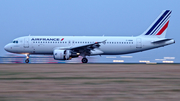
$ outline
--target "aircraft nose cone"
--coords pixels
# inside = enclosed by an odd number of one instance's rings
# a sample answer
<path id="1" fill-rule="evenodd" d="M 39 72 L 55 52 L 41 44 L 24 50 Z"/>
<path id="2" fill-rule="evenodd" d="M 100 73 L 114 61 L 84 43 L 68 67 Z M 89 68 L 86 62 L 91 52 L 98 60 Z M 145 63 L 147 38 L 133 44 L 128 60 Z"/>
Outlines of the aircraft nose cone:
<path id="1" fill-rule="evenodd" d="M 10 49 L 9 45 L 5 45 L 4 48 L 4 50 L 9 51 L 9 47 Z"/>
<path id="2" fill-rule="evenodd" d="M 5 45 L 4 47 L 4 51 L 5 49 L 7 52 L 8 47 L 7 49 L 7 45 Z"/>

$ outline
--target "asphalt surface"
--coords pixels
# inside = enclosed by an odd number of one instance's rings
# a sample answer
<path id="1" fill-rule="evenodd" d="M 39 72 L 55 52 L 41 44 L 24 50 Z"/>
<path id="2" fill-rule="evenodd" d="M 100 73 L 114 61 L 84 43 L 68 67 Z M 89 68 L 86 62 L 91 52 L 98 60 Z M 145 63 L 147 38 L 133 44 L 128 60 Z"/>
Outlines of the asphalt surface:
<path id="1" fill-rule="evenodd" d="M 179 101 L 180 97 L 180 64 L 0 64 L 0 101 Z"/>

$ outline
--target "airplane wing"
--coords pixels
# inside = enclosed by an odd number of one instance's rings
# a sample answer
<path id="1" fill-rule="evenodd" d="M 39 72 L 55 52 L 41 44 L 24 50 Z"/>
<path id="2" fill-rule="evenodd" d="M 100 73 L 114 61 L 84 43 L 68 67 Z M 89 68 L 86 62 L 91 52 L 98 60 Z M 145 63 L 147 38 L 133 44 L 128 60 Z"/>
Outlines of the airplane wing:
<path id="1" fill-rule="evenodd" d="M 57 47 L 56 49 L 68 50 L 72 50 L 80 53 L 86 52 L 84 53 L 90 54 L 90 51 L 95 49 L 96 48 L 100 47 L 100 43 L 101 43 L 105 44 L 106 40 L 104 40 L 104 41 L 92 43 L 93 44 L 87 44 L 74 46 L 66 47 Z"/>
<path id="2" fill-rule="evenodd" d="M 101 42 L 97 42 L 90 44 L 83 45 L 77 46 L 75 46 L 68 49 L 72 50 L 73 48 L 73 50 L 80 49 L 91 49 L 98 48 L 100 46 L 99 43 L 104 43 L 105 45 L 106 40 L 105 40 Z"/>

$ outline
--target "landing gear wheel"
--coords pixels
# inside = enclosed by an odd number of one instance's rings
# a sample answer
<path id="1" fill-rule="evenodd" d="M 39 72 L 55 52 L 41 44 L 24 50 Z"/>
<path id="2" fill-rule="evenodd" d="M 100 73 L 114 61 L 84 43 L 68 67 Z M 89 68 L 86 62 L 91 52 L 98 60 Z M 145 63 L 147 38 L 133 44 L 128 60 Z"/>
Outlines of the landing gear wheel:
<path id="1" fill-rule="evenodd" d="M 88 61 L 88 59 L 86 58 L 82 58 L 82 63 L 87 63 Z"/>
<path id="2" fill-rule="evenodd" d="M 28 63 L 29 63 L 29 59 L 26 59 L 25 62 Z"/>

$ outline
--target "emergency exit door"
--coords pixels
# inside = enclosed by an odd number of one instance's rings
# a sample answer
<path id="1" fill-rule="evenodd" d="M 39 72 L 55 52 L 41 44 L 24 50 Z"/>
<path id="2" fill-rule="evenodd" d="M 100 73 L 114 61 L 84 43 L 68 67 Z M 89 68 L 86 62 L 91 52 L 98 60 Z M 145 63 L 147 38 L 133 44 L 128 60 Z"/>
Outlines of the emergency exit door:
<path id="1" fill-rule="evenodd" d="M 141 38 L 137 38 L 136 41 L 136 48 L 142 48 L 142 42 Z"/>

